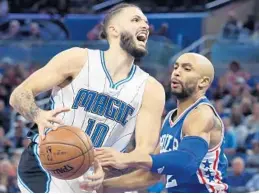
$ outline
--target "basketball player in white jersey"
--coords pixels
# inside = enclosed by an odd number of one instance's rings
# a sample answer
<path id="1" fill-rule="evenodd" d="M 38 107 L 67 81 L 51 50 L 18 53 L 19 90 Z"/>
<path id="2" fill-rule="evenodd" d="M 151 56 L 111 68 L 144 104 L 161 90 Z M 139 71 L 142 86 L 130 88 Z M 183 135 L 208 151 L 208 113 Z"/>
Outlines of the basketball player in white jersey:
<path id="1" fill-rule="evenodd" d="M 102 36 L 108 40 L 110 48 L 106 51 L 77 48 L 68 49 L 58 54 L 50 60 L 48 64 L 34 73 L 14 90 L 10 98 L 10 103 L 13 108 L 27 119 L 37 123 L 38 129 L 30 132 L 32 142 L 28 148 L 23 152 L 18 169 L 18 182 L 22 192 L 80 192 L 89 188 L 98 189 L 98 184 L 93 186 L 86 180 L 80 183 L 78 179 L 68 181 L 56 179 L 42 168 L 38 154 L 38 145 L 47 133 L 46 128 L 56 129 L 58 125 L 67 125 L 79 127 L 90 136 L 95 147 L 107 146 L 113 148 L 119 152 L 124 152 L 135 130 L 136 147 L 129 155 L 138 150 L 148 153 L 153 153 L 159 138 L 162 111 L 164 107 L 165 96 L 163 86 L 133 63 L 134 59 L 143 56 L 147 53 L 146 46 L 149 33 L 149 28 L 146 17 L 137 6 L 130 4 L 120 4 L 109 11 L 104 20 Z M 48 111 L 42 110 L 35 104 L 34 97 L 42 92 L 52 89 L 51 101 L 53 110 Z M 87 176 L 90 180 L 95 179 L 101 183 L 104 176 L 101 167 L 97 165 L 97 172 L 91 177 Z"/>

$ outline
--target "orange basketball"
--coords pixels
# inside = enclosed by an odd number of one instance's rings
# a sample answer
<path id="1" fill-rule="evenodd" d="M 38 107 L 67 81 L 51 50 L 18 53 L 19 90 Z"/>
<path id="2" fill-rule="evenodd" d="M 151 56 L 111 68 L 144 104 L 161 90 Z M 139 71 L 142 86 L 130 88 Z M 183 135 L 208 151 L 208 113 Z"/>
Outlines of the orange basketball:
<path id="1" fill-rule="evenodd" d="M 68 180 L 77 178 L 84 174 L 89 168 L 92 164 L 94 159 L 93 145 L 88 135 L 84 133 L 81 129 L 75 127 L 69 126 L 60 126 L 57 130 L 51 131 L 47 134 L 45 139 L 41 142 L 40 147 L 40 159 L 43 167 L 53 176 L 59 179 Z"/>

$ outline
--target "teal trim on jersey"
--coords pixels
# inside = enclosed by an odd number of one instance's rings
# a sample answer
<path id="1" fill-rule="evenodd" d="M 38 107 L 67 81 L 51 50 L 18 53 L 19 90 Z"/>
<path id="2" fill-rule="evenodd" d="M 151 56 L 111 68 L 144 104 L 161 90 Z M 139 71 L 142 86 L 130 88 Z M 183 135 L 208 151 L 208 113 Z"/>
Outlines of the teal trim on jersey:
<path id="1" fill-rule="evenodd" d="M 17 169 L 17 179 L 28 192 L 33 193 L 33 191 L 31 191 L 31 190 L 23 181 L 19 175 L 18 168 Z"/>
<path id="2" fill-rule="evenodd" d="M 100 51 L 100 56 L 102 67 L 105 73 L 107 78 L 108 78 L 110 85 L 111 88 L 113 88 L 113 82 L 109 73 L 106 67 L 104 59 L 104 55 L 103 51 Z"/>
<path id="3" fill-rule="evenodd" d="M 126 82 L 130 81 L 133 77 L 136 71 L 136 65 L 133 65 L 129 74 L 128 78 L 125 79 L 118 82 L 114 85 L 115 89 L 119 88 L 118 87 Z"/>
<path id="4" fill-rule="evenodd" d="M 100 55 L 101 61 L 102 66 L 107 78 L 108 78 L 110 85 L 110 87 L 116 89 L 121 85 L 131 80 L 133 77 L 136 71 L 136 65 L 133 64 L 128 76 L 128 77 L 122 80 L 117 82 L 118 83 L 114 83 L 107 69 L 105 62 L 104 56 L 104 52 L 102 51 L 100 51 Z"/>
<path id="5" fill-rule="evenodd" d="M 39 155 L 37 151 L 38 149 L 38 144 L 35 144 L 33 148 L 33 151 L 37 161 L 41 169 L 46 175 L 47 176 L 46 189 L 44 193 L 49 193 L 50 191 L 51 176 L 50 175 L 43 167 L 40 161 Z"/>
<path id="6" fill-rule="evenodd" d="M 36 142 L 36 140 L 39 136 L 39 134 L 35 134 L 32 139 L 33 142 Z"/>

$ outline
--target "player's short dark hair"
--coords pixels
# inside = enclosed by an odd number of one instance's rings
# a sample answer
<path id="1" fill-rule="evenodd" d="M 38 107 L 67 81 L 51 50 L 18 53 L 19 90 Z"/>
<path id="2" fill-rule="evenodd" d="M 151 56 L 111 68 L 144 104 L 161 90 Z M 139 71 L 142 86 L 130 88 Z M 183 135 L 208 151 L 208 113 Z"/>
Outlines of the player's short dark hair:
<path id="1" fill-rule="evenodd" d="M 108 24 L 113 17 L 114 16 L 122 10 L 122 9 L 130 7 L 135 7 L 140 8 L 137 5 L 133 4 L 126 3 L 122 3 L 120 4 L 119 4 L 113 7 L 108 11 L 103 20 L 102 25 L 101 31 L 100 33 L 100 37 L 103 39 L 107 39 L 108 35 L 107 37 L 107 28 Z"/>

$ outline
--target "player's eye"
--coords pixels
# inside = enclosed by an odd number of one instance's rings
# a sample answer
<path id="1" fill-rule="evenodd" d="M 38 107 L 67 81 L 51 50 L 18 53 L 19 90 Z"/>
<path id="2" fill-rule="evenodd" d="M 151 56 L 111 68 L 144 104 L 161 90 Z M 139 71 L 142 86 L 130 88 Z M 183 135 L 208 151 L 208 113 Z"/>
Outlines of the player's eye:
<path id="1" fill-rule="evenodd" d="M 140 20 L 138 18 L 134 18 L 132 21 L 134 22 L 138 22 Z"/>
<path id="2" fill-rule="evenodd" d="M 186 72 L 187 71 L 191 71 L 191 69 L 189 68 L 184 68 Z"/>

